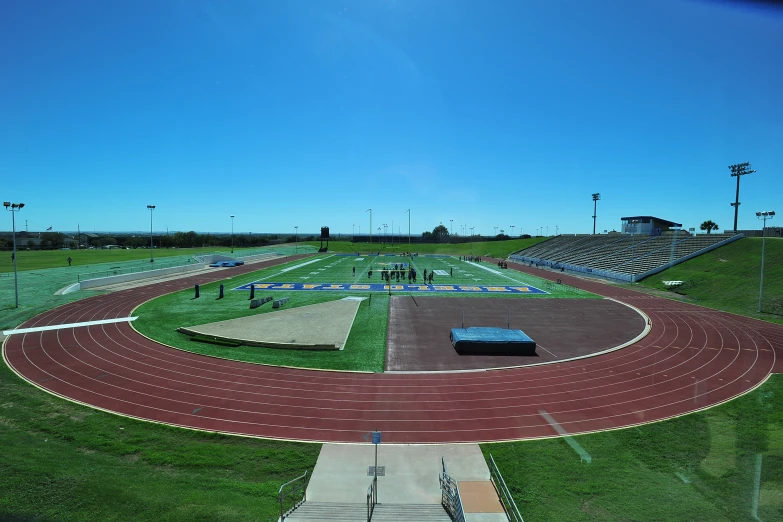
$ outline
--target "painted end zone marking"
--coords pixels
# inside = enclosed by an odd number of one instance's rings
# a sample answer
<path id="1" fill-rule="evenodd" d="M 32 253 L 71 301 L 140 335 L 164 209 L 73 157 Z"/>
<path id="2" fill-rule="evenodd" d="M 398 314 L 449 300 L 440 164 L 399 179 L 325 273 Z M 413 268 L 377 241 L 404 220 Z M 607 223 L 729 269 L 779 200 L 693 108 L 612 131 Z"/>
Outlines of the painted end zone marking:
<path id="1" fill-rule="evenodd" d="M 499 286 L 479 285 L 397 284 L 391 284 L 391 291 L 416 292 L 421 293 L 425 292 L 440 293 L 446 292 L 463 293 L 533 294 L 547 294 L 549 293 L 531 286 Z M 381 283 L 369 283 L 365 284 L 357 283 L 332 284 L 324 283 L 264 283 L 256 282 L 247 284 L 234 288 L 234 290 L 249 290 L 251 286 L 255 286 L 256 290 L 320 291 L 363 291 L 380 292 L 389 290 L 389 285 Z"/>
<path id="2" fill-rule="evenodd" d="M 132 321 L 136 320 L 138 316 L 134 316 L 130 317 L 127 317 L 93 321 L 65 324 L 45 326 L 2 331 L 3 335 L 7 335 L 28 333 L 61 329 L 96 325 Z"/>

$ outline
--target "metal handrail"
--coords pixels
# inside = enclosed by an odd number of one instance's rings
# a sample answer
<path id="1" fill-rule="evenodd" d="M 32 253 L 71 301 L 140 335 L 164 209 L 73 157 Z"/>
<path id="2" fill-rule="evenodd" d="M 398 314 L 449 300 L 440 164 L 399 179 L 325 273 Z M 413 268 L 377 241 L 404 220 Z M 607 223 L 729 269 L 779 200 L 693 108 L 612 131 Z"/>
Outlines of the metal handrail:
<path id="1" fill-rule="evenodd" d="M 439 479 L 442 495 L 442 499 L 441 504 L 454 522 L 465 522 L 466 519 L 457 482 L 449 476 L 446 470 L 445 460 L 442 456 L 442 466 L 443 472 L 440 474 Z"/>
<path id="2" fill-rule="evenodd" d="M 509 521 L 514 522 L 524 522 L 522 517 L 504 480 L 491 454 L 489 454 L 490 460 L 490 473 L 492 481 L 499 495 L 500 499 Z"/>
<path id="3" fill-rule="evenodd" d="M 77 282 L 106 277 L 149 271 L 159 270 L 167 268 L 193 266 L 193 258 L 188 258 L 188 261 L 177 261 L 166 263 L 159 262 L 136 265 L 128 267 L 117 267 L 112 269 L 86 273 L 77 274 Z"/>
<path id="4" fill-rule="evenodd" d="M 280 510 L 280 521 L 282 522 L 287 515 L 306 501 L 306 494 L 308 470 L 305 470 L 304 474 L 282 485 L 279 490 L 278 495 L 278 499 Z M 283 504 L 284 498 L 290 498 L 294 498 L 294 503 L 292 507 L 284 512 L 284 508 Z M 284 488 L 295 483 L 298 483 L 291 487 L 291 491 L 287 493 L 283 493 Z M 300 500 L 295 500 L 297 497 L 294 495 L 301 490 L 302 496 Z"/>
<path id="5" fill-rule="evenodd" d="M 373 514 L 375 505 L 377 502 L 377 476 L 374 476 L 369 487 L 367 491 L 367 522 L 370 522 Z"/>

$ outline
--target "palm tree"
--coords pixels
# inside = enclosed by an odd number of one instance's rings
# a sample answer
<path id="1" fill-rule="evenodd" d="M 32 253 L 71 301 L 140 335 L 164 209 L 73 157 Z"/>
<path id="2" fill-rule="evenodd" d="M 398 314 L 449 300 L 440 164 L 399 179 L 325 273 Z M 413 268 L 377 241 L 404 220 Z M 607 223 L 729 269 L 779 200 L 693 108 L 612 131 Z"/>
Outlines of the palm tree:
<path id="1" fill-rule="evenodd" d="M 708 235 L 710 232 L 714 230 L 718 230 L 719 226 L 711 220 L 707 220 L 700 225 L 700 230 L 706 230 Z"/>

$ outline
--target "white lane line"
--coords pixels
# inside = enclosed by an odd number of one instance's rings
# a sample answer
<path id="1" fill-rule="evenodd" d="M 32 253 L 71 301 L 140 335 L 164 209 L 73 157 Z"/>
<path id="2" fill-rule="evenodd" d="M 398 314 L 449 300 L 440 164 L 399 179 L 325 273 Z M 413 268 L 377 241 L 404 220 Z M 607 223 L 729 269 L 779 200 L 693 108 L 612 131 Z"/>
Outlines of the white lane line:
<path id="1" fill-rule="evenodd" d="M 2 335 L 7 335 L 28 333 L 61 329 L 95 325 L 132 321 L 136 320 L 138 316 L 131 316 L 133 317 L 128 317 L 100 320 L 56 325 L 10 330 L 4 330 Z"/>

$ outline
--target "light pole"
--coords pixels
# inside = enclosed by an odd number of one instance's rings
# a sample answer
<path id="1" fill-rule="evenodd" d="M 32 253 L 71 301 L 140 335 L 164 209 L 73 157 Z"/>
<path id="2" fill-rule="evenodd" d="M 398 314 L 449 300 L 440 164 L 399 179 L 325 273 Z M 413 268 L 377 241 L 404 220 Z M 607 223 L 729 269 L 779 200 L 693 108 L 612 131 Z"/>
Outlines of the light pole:
<path id="1" fill-rule="evenodd" d="M 233 229 L 234 215 L 232 215 L 230 216 L 231 220 L 231 252 L 233 255 L 234 251 L 234 247 L 233 236 L 234 236 Z"/>
<path id="2" fill-rule="evenodd" d="M 154 262 L 154 256 L 153 233 L 153 210 L 156 208 L 155 205 L 149 205 L 148 203 L 147 207 L 150 211 L 150 245 L 151 257 L 150 262 Z"/>
<path id="3" fill-rule="evenodd" d="M 355 241 L 355 229 L 356 225 L 354 223 L 352 226 L 352 245 Z"/>
<path id="4" fill-rule="evenodd" d="M 498 227 L 496 226 L 494 227 L 493 227 L 495 232 L 495 236 L 497 236 L 497 231 Z"/>
<path id="5" fill-rule="evenodd" d="M 13 247 L 12 255 L 14 264 L 14 276 L 15 298 L 15 307 L 18 308 L 18 284 L 17 267 L 16 252 L 15 229 L 15 213 L 19 211 L 24 207 L 25 203 L 16 203 L 4 202 L 3 204 L 7 211 L 12 211 L 12 225 Z"/>
<path id="6" fill-rule="evenodd" d="M 450 219 L 450 236 L 453 235 L 453 219 Z"/>
<path id="7" fill-rule="evenodd" d="M 515 226 L 513 225 L 510 226 L 510 227 L 512 231 L 511 237 L 513 238 L 514 236 L 514 230 Z"/>
<path id="8" fill-rule="evenodd" d="M 473 233 L 475 226 L 471 227 L 469 227 L 471 231 L 471 257 L 473 254 Z"/>
<path id="9" fill-rule="evenodd" d="M 295 226 L 295 255 L 298 254 L 298 226 Z"/>
<path id="10" fill-rule="evenodd" d="M 756 215 L 758 219 L 763 219 L 763 231 L 762 254 L 761 273 L 760 288 L 759 301 L 758 312 L 761 313 L 762 311 L 762 296 L 763 290 L 764 270 L 765 250 L 766 228 L 766 219 L 772 219 L 775 215 L 775 211 L 764 211 L 762 212 L 757 212 Z"/>
<path id="11" fill-rule="evenodd" d="M 594 222 L 593 231 L 593 235 L 595 235 L 596 225 L 596 217 L 597 201 L 601 199 L 601 197 L 600 193 L 595 193 L 591 195 L 594 202 L 594 213 L 592 217 Z"/>
<path id="12" fill-rule="evenodd" d="M 556 225 L 556 236 L 559 235 L 559 225 Z"/>
<path id="13" fill-rule="evenodd" d="M 408 213 L 409 231 L 409 254 L 410 256 L 411 244 L 411 237 L 410 218 L 410 209 L 407 209 L 406 212 Z"/>
<path id="14" fill-rule="evenodd" d="M 370 212 L 370 238 L 369 236 L 370 241 L 370 245 L 372 245 L 372 208 L 368 209 L 364 212 Z"/>
<path id="15" fill-rule="evenodd" d="M 733 231 L 737 231 L 738 212 L 738 208 L 741 203 L 739 201 L 739 194 L 740 180 L 741 176 L 757 172 L 750 168 L 750 162 L 744 162 L 744 163 L 732 165 L 728 167 L 731 171 L 731 176 L 737 178 L 736 195 L 734 203 L 730 204 L 735 208 L 734 225 Z"/>

